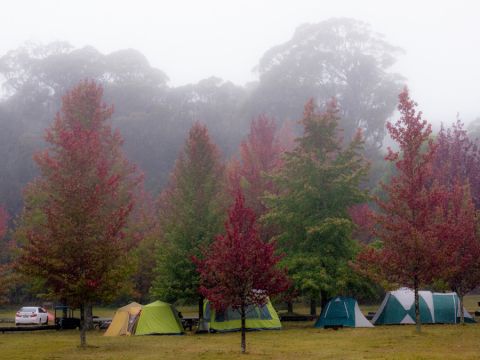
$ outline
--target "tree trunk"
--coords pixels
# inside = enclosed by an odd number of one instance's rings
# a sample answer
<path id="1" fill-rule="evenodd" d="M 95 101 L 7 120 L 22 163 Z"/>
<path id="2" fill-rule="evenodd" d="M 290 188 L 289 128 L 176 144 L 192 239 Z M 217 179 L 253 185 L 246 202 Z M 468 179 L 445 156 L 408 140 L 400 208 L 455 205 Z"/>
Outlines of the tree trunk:
<path id="1" fill-rule="evenodd" d="M 463 294 L 459 293 L 458 294 L 460 302 L 460 323 L 463 325 L 465 325 L 464 313 L 463 306 Z"/>
<path id="2" fill-rule="evenodd" d="M 315 298 L 311 298 L 310 301 L 310 315 L 315 315 L 317 314 L 316 309 L 316 300 Z"/>
<path id="3" fill-rule="evenodd" d="M 327 291 L 322 290 L 320 291 L 321 297 L 321 309 L 323 310 L 326 305 L 328 301 L 328 296 L 326 292 Z"/>
<path id="4" fill-rule="evenodd" d="M 60 302 L 63 307 L 61 316 L 65 318 L 68 316 L 67 311 L 66 305 L 67 303 L 65 299 L 61 299 L 61 301 Z"/>
<path id="5" fill-rule="evenodd" d="M 293 303 L 290 301 L 288 301 L 287 304 L 287 312 L 288 314 L 292 314 L 293 312 Z"/>
<path id="6" fill-rule="evenodd" d="M 82 304 L 80 307 L 80 345 L 82 348 L 86 347 L 86 331 L 85 312 L 86 312 L 85 308 L 85 304 Z"/>
<path id="7" fill-rule="evenodd" d="M 85 315 L 85 324 L 86 330 L 93 330 L 94 326 L 93 321 L 93 305 L 89 304 L 88 304 L 85 309 L 86 314 Z"/>
<path id="8" fill-rule="evenodd" d="M 415 276 L 414 281 L 414 289 L 415 309 L 415 316 L 416 328 L 416 332 L 419 333 L 421 332 L 421 324 L 420 313 L 419 302 L 418 283 L 418 278 L 419 277 Z"/>
<path id="9" fill-rule="evenodd" d="M 243 355 L 246 351 L 246 338 L 245 329 L 246 325 L 245 312 L 245 307 L 242 303 L 241 310 L 241 350 Z"/>
<path id="10" fill-rule="evenodd" d="M 198 300 L 198 308 L 199 320 L 203 319 L 204 316 L 203 307 L 204 298 L 201 295 Z"/>

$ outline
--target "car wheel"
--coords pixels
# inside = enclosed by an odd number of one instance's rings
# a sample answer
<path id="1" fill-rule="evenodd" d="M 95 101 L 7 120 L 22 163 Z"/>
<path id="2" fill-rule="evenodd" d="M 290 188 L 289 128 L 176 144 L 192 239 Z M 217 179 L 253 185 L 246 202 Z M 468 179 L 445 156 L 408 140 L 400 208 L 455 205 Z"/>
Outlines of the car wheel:
<path id="1" fill-rule="evenodd" d="M 44 325 L 48 325 L 48 315 L 45 319 Z"/>

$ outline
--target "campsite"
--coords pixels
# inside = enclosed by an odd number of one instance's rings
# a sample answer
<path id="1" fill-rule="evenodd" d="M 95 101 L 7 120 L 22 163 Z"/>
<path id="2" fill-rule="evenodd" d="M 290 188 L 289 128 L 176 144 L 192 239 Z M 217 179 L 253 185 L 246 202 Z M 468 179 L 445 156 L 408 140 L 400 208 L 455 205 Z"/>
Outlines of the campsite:
<path id="1" fill-rule="evenodd" d="M 382 359 L 386 358 L 405 359 L 477 359 L 480 348 L 478 340 L 480 336 L 480 326 L 477 324 L 460 327 L 453 325 L 428 325 L 420 335 L 416 334 L 413 326 L 379 326 L 374 328 L 319 329 L 313 327 L 314 322 L 284 322 L 282 330 L 249 332 L 249 344 L 248 359 L 329 359 L 333 358 L 352 359 Z M 40 333 L 8 334 L 0 335 L 0 348 L 5 358 L 16 360 L 28 358 L 33 360 L 63 358 L 75 360 L 82 359 L 159 359 L 157 358 L 182 360 L 193 359 L 241 359 L 246 357 L 238 352 L 238 333 L 197 334 L 187 331 L 183 336 L 132 336 L 110 337 L 104 336 L 104 332 L 94 331 L 89 334 L 90 346 L 83 350 L 78 347 L 78 330 L 69 330 L 59 333 L 55 330 Z M 480 296 L 468 296 L 466 300 L 467 309 L 472 311 L 477 307 Z M 94 311 L 102 317 L 113 317 L 113 309 L 99 308 Z M 178 307 L 184 315 L 194 315 L 196 309 L 192 307 Z M 361 306 L 364 313 L 377 310 L 378 305 Z M 0 312 L 0 319 L 12 313 Z M 308 312 L 308 307 L 298 308 L 302 312 Z"/>
<path id="2" fill-rule="evenodd" d="M 315 0 L 178 0 L 174 1 L 128 0 L 39 1 L 23 0 L 2 2 L 0 19 L 0 95 L 0 359 L 176 359 L 480 359 L 480 52 L 477 27 L 480 2 L 472 0 L 453 1 Z"/>

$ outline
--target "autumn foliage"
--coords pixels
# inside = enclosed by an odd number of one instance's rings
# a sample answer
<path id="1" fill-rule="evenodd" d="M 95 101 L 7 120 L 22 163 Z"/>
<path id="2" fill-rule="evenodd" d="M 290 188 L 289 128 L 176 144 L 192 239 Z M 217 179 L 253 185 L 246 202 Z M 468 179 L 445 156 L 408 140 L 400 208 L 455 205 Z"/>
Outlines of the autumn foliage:
<path id="1" fill-rule="evenodd" d="M 124 238 L 124 229 L 133 206 L 133 191 L 142 178 L 124 157 L 121 150 L 122 139 L 119 133 L 113 131 L 107 122 L 113 111 L 113 107 L 105 105 L 102 101 L 103 89 L 93 82 L 83 81 L 64 96 L 62 108 L 44 137 L 49 147 L 34 156 L 41 175 L 25 189 L 25 207 L 16 236 L 23 244 L 19 265 L 21 271 L 43 283 L 48 293 L 72 306 L 78 306 L 82 309 L 88 304 L 100 299 L 104 300 L 115 294 L 125 278 L 126 255 L 129 247 Z M 81 344 L 85 345 L 85 337 L 81 338 Z"/>
<path id="2" fill-rule="evenodd" d="M 221 311 L 230 307 L 240 312 L 242 320 L 242 351 L 245 352 L 245 310 L 250 305 L 265 305 L 269 296 L 274 296 L 287 290 L 289 286 L 285 271 L 275 267 L 282 257 L 275 254 L 275 243 L 264 243 L 259 236 L 255 215 L 252 209 L 246 207 L 243 195 L 238 191 L 236 195 L 235 202 L 229 211 L 228 218 L 225 224 L 225 234 L 217 236 L 204 255 L 204 260 L 196 260 L 198 270 L 200 274 L 200 291 L 211 303 L 216 310 Z"/>
<path id="3" fill-rule="evenodd" d="M 282 148 L 276 134 L 276 126 L 274 120 L 265 116 L 260 116 L 251 122 L 250 131 L 246 139 L 240 144 L 240 160 L 234 159 L 230 166 L 228 175 L 230 192 L 234 195 L 238 189 L 241 189 L 245 197 L 246 206 L 252 209 L 258 217 L 264 214 L 266 209 L 263 199 L 265 192 L 275 192 L 275 188 L 272 180 L 268 176 L 271 172 L 279 167 L 281 163 Z"/>
<path id="4" fill-rule="evenodd" d="M 436 147 L 431 138 L 431 126 L 421 118 L 421 112 L 416 112 L 416 104 L 410 97 L 406 88 L 400 95 L 398 109 L 401 115 L 400 119 L 395 123 L 387 123 L 387 128 L 392 138 L 399 145 L 400 151 L 389 150 L 385 159 L 395 165 L 395 173 L 389 184 L 383 184 L 383 189 L 387 195 L 387 199 L 375 199 L 380 211 L 375 215 L 376 225 L 376 234 L 383 244 L 381 250 L 368 249 L 359 256 L 359 262 L 368 263 L 377 275 L 381 274 L 391 282 L 412 287 L 415 292 L 415 301 L 417 329 L 420 330 L 420 325 L 418 291 L 420 286 L 428 284 L 436 273 L 438 261 L 438 246 L 435 210 L 441 203 L 443 192 L 433 181 L 433 161 Z"/>
<path id="5" fill-rule="evenodd" d="M 452 290 L 458 293 L 463 309 L 463 296 L 480 285 L 480 239 L 478 235 L 478 219 L 477 212 L 480 205 L 479 193 L 480 189 L 478 181 L 480 174 L 480 151 L 477 144 L 468 138 L 461 122 L 457 120 L 450 129 L 442 128 L 436 140 L 437 148 L 434 164 L 435 180 L 444 187 L 444 196 L 441 207 L 437 212 L 439 248 L 441 265 L 437 278 L 443 282 Z M 465 321 L 461 313 L 461 322 Z"/>
<path id="6" fill-rule="evenodd" d="M 469 184 L 471 196 L 477 209 L 480 209 L 480 149 L 477 142 L 470 139 L 461 121 L 457 119 L 457 121 L 449 128 L 442 127 L 435 141 L 437 147 L 434 159 L 433 169 L 434 171 L 434 178 L 442 185 L 448 189 L 452 189 L 457 184 Z"/>

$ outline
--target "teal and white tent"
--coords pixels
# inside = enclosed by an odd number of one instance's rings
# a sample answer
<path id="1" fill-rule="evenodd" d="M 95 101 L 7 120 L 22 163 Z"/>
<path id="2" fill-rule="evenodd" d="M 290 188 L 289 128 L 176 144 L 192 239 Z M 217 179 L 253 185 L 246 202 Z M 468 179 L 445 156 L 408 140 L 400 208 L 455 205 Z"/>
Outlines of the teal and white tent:
<path id="1" fill-rule="evenodd" d="M 454 324 L 459 322 L 460 316 L 460 306 L 458 297 L 456 293 L 433 293 L 429 291 L 419 291 L 420 318 L 422 323 L 426 324 L 439 323 Z M 388 292 L 378 310 L 372 320 L 373 324 L 377 325 L 386 324 L 415 324 L 415 314 L 414 291 L 407 288 L 402 288 L 395 291 Z M 474 322 L 472 316 L 464 309 L 465 322 Z"/>
<path id="2" fill-rule="evenodd" d="M 332 327 L 374 327 L 365 317 L 360 310 L 357 302 L 355 299 L 348 297 L 335 297 L 328 302 L 324 307 L 314 326 L 317 328 Z"/>

